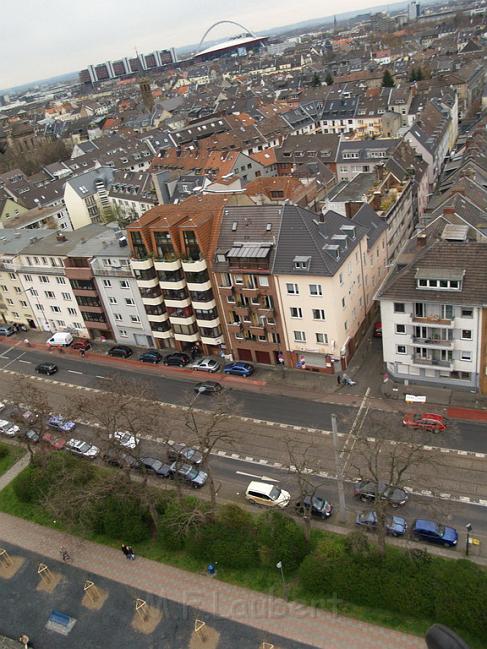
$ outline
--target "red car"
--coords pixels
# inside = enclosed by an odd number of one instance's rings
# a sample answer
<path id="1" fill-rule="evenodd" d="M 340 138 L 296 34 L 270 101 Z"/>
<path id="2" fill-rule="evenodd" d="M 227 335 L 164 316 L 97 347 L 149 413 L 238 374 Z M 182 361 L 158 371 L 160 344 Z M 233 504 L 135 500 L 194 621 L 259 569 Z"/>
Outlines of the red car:
<path id="1" fill-rule="evenodd" d="M 60 450 L 64 448 L 67 441 L 63 438 L 50 433 L 46 433 L 42 435 L 41 441 L 45 443 L 50 445 L 54 450 Z"/>
<path id="2" fill-rule="evenodd" d="M 78 338 L 73 341 L 73 342 L 71 346 L 71 349 L 78 350 L 82 350 L 87 351 L 91 348 L 91 344 L 89 340 L 84 338 Z"/>
<path id="3" fill-rule="evenodd" d="M 423 414 L 406 414 L 403 419 L 403 425 L 409 427 L 416 429 L 421 429 L 436 433 L 444 431 L 447 427 L 445 418 L 439 414 L 429 413 L 425 413 Z"/>
<path id="4" fill-rule="evenodd" d="M 374 323 L 373 332 L 373 336 L 377 338 L 382 338 L 382 322 L 376 322 Z"/>

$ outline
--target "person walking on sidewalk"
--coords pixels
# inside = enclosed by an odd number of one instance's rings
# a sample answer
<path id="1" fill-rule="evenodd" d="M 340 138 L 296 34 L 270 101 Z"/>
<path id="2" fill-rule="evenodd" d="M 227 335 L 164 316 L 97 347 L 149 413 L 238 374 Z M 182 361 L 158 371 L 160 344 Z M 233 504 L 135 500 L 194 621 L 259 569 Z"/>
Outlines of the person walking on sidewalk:
<path id="1" fill-rule="evenodd" d="M 80 354 L 81 358 L 84 358 L 85 356 L 85 351 L 82 347 L 82 349 L 80 349 Z"/>
<path id="2" fill-rule="evenodd" d="M 337 374 L 337 384 L 340 386 L 342 382 L 342 379 L 340 374 Z"/>
<path id="3" fill-rule="evenodd" d="M 130 559 L 129 552 L 129 548 L 126 544 L 122 544 L 121 549 L 123 553 L 127 559 Z"/>
<path id="4" fill-rule="evenodd" d="M 127 558 L 130 560 L 135 560 L 135 554 L 133 549 L 131 546 L 127 546 Z"/>
<path id="5" fill-rule="evenodd" d="M 30 639 L 28 635 L 24 634 L 22 634 L 18 639 L 25 649 L 33 649 L 34 646 Z"/>

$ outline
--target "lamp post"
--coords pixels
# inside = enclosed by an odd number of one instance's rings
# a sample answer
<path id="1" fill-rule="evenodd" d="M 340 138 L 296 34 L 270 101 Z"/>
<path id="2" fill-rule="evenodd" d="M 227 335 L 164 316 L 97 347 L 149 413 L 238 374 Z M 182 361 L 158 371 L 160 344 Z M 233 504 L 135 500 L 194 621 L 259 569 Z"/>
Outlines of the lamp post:
<path id="1" fill-rule="evenodd" d="M 471 536 L 472 526 L 469 522 L 465 526 L 467 532 L 466 541 L 466 552 L 465 550 L 466 556 L 469 556 L 470 536 Z"/>
<path id="2" fill-rule="evenodd" d="M 339 518 L 342 523 L 346 522 L 346 507 L 343 474 L 343 466 L 338 447 L 338 441 L 337 418 L 335 414 L 331 414 L 331 419 L 333 438 L 332 436 L 333 442 L 335 461 L 337 480 L 337 484 L 339 503 Z"/>
<path id="3" fill-rule="evenodd" d="M 37 294 L 33 287 L 28 287 L 30 288 L 25 289 L 24 293 L 30 293 L 31 297 L 35 298 L 35 303 L 40 316 L 42 316 L 44 323 L 45 328 L 48 324 L 48 320 L 46 318 Z M 39 316 L 39 325 L 43 326 Z M 35 318 L 37 321 L 37 313 Z M 50 331 L 50 326 L 49 329 Z"/>
<path id="4" fill-rule="evenodd" d="M 287 600 L 287 591 L 286 584 L 283 567 L 283 563 L 282 561 L 278 561 L 277 565 L 276 563 L 276 568 L 280 570 L 283 588 L 283 594 L 285 599 Z"/>

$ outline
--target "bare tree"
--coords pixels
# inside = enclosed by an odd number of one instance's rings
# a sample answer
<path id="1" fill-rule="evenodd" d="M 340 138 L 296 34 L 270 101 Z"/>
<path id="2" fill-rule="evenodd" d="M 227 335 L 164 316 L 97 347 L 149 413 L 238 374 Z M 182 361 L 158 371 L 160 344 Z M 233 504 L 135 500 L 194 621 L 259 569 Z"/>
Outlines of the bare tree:
<path id="1" fill-rule="evenodd" d="M 29 425 L 38 435 L 40 440 L 47 431 L 47 421 L 50 414 L 50 406 L 47 394 L 44 388 L 37 384 L 31 379 L 27 377 L 19 377 L 12 385 L 9 396 L 16 406 L 13 411 L 12 418 L 16 424 L 23 427 Z M 32 460 L 34 456 L 34 441 L 30 436 L 22 435 L 19 439 L 26 445 L 30 454 Z"/>

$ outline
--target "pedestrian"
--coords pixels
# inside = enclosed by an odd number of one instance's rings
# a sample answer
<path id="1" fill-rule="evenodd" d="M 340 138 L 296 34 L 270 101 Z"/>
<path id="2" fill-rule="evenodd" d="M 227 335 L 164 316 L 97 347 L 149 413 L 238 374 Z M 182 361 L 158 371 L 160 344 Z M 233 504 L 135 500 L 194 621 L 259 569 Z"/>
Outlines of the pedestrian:
<path id="1" fill-rule="evenodd" d="M 85 351 L 82 347 L 80 350 L 80 355 L 83 359 L 85 356 Z"/>
<path id="2" fill-rule="evenodd" d="M 210 563 L 209 563 L 207 567 L 207 572 L 210 577 L 214 577 L 216 574 L 216 564 Z"/>
<path id="3" fill-rule="evenodd" d="M 123 544 L 122 543 L 121 549 L 127 559 L 129 559 L 130 558 L 129 553 L 129 548 L 127 545 Z"/>
<path id="4" fill-rule="evenodd" d="M 30 639 L 28 635 L 24 634 L 22 634 L 18 639 L 21 644 L 27 649 L 33 649 L 34 646 Z"/>
<path id="5" fill-rule="evenodd" d="M 127 546 L 127 558 L 130 560 L 135 560 L 135 554 L 133 549 L 131 546 Z"/>
<path id="6" fill-rule="evenodd" d="M 340 374 L 337 374 L 337 384 L 340 385 L 341 385 L 342 379 Z"/>

